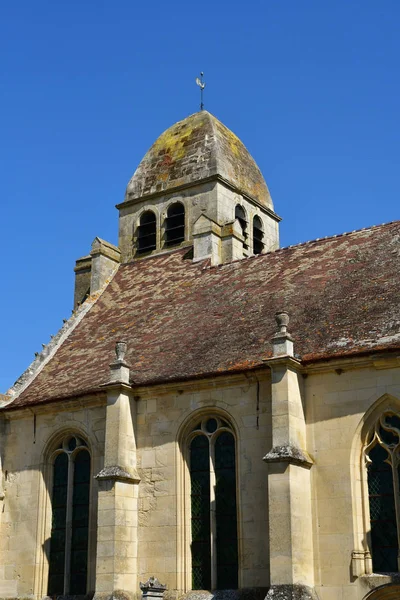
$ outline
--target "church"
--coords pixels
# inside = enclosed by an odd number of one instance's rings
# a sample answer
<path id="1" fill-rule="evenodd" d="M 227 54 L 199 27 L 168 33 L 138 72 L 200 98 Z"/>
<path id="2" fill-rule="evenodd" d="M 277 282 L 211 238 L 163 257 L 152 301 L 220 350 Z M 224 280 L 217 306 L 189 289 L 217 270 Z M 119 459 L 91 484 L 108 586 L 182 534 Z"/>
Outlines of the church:
<path id="1" fill-rule="evenodd" d="M 168 128 L 148 150 L 128 184 L 119 212 L 119 246 L 95 237 L 89 253 L 75 262 L 74 313 L 0 401 L 0 598 L 14 599 L 137 600 L 163 597 L 167 600 L 390 600 L 400 599 L 400 221 L 280 248 L 279 218 L 260 170 L 239 138 L 208 111 L 201 110 Z"/>

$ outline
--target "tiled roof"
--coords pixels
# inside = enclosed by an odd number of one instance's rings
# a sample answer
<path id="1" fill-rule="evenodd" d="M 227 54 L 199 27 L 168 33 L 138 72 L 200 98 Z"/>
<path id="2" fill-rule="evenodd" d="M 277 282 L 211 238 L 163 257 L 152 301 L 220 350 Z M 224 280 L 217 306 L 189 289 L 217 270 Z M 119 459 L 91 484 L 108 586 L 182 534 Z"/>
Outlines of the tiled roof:
<path id="1" fill-rule="evenodd" d="M 262 364 L 262 359 L 271 355 L 271 338 L 275 330 L 274 312 L 285 310 L 290 314 L 289 330 L 294 338 L 296 354 L 305 362 L 345 355 L 400 348 L 400 221 L 311 242 L 215 267 L 203 262 L 194 264 L 183 249 L 122 265 L 109 285 L 29 386 L 10 404 L 10 408 L 93 391 L 108 380 L 115 342 L 121 339 L 128 342 L 127 361 L 131 367 L 131 380 L 138 385 L 172 381 L 250 368 Z"/>
<path id="2" fill-rule="evenodd" d="M 216 176 L 220 176 L 231 184 L 239 191 L 248 195 L 268 208 L 273 209 L 272 200 L 264 178 L 254 160 L 239 138 L 216 118 L 205 110 L 190 116 L 167 129 L 156 141 L 143 158 L 127 187 L 125 201 L 139 199 L 143 196 L 159 192 L 167 192 L 182 185 L 199 184 L 203 180 Z"/>

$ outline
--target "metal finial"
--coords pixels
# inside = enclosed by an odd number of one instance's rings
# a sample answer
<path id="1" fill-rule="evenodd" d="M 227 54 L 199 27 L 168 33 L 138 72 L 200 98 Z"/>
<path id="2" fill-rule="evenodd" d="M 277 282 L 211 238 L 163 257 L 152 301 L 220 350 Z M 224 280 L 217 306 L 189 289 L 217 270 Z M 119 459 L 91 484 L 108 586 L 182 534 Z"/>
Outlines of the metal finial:
<path id="1" fill-rule="evenodd" d="M 201 101 L 200 106 L 200 110 L 203 110 L 204 108 L 203 97 L 203 92 L 206 85 L 204 81 L 203 80 L 204 73 L 202 71 L 200 74 L 200 78 L 197 77 L 196 79 L 196 83 L 200 88 Z"/>

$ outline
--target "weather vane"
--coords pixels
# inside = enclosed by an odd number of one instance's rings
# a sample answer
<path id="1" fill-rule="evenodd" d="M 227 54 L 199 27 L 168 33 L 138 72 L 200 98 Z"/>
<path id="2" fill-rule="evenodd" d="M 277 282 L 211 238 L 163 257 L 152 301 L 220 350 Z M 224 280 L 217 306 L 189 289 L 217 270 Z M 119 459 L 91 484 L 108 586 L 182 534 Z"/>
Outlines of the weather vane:
<path id="1" fill-rule="evenodd" d="M 206 84 L 205 83 L 203 80 L 204 73 L 202 71 L 200 74 L 200 78 L 197 77 L 196 80 L 196 84 L 200 87 L 201 101 L 200 106 L 200 110 L 203 110 L 204 108 L 203 97 L 203 92 Z"/>

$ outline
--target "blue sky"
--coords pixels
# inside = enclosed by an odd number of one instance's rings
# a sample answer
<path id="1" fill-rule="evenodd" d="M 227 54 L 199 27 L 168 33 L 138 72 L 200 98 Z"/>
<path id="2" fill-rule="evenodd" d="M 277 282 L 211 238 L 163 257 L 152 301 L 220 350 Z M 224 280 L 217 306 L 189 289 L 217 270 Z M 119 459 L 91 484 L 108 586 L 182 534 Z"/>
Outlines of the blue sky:
<path id="1" fill-rule="evenodd" d="M 0 157 L 2 213 L 3 289 L 0 299 L 1 333 L 0 392 L 4 392 L 30 363 L 34 355 L 72 312 L 75 259 L 87 253 L 96 234 L 116 244 L 118 220 L 115 205 L 123 199 L 125 186 L 144 154 L 163 130 L 198 109 L 199 93 L 194 81 L 200 70 L 206 72 L 205 106 L 240 137 L 257 161 L 270 188 L 277 213 L 282 216 L 281 242 L 286 245 L 399 219 L 399 115 L 400 3 L 396 0 L 261 0 L 138 2 L 123 0 L 71 0 L 67 2 L 19 0 L 2 4 L 0 23 Z"/>

